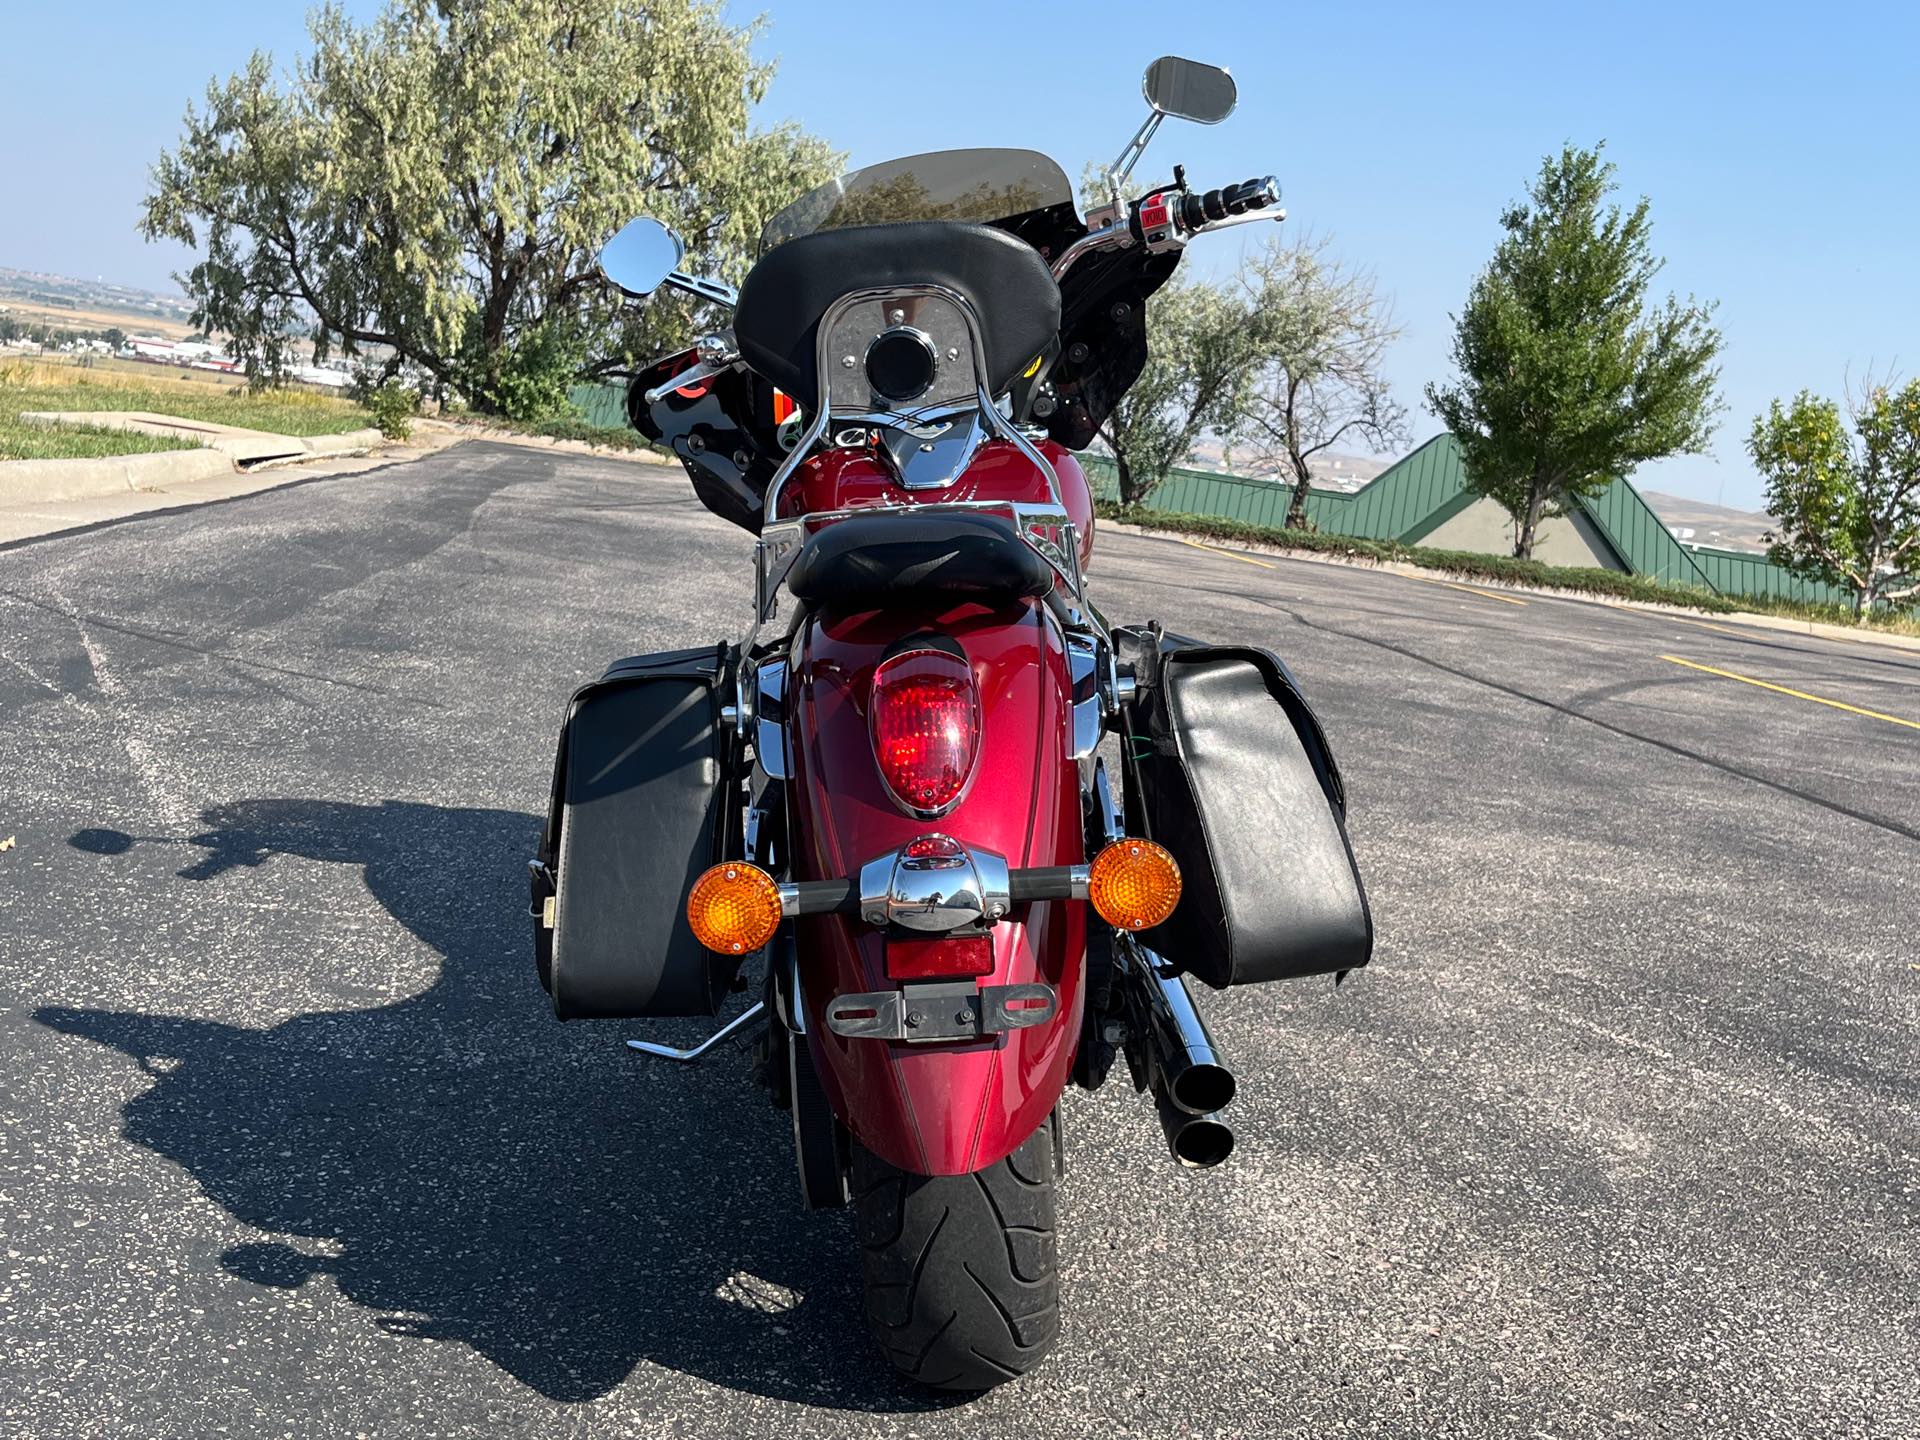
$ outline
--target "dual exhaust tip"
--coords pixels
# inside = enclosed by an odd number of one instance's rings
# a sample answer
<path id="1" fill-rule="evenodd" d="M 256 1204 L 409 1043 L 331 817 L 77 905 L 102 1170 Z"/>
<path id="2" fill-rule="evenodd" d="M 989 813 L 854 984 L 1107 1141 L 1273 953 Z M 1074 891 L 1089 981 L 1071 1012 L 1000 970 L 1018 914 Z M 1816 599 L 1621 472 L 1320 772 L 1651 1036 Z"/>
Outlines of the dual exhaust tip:
<path id="1" fill-rule="evenodd" d="M 1217 1063 L 1193 1064 L 1174 1081 L 1154 1087 L 1156 1108 L 1172 1157 L 1185 1168 L 1204 1169 L 1219 1165 L 1229 1157 L 1234 1147 L 1234 1134 L 1220 1114 L 1235 1094 L 1236 1082 L 1231 1072 Z"/>
<path id="2" fill-rule="evenodd" d="M 1125 972 L 1135 994 L 1134 1014 L 1145 1019 L 1148 1081 L 1172 1158 L 1186 1169 L 1208 1169 L 1223 1163 L 1233 1151 L 1234 1135 L 1221 1114 L 1234 1097 L 1238 1086 L 1232 1071 L 1224 1064 L 1180 977 L 1163 973 L 1161 959 L 1143 946 L 1133 945 Z"/>

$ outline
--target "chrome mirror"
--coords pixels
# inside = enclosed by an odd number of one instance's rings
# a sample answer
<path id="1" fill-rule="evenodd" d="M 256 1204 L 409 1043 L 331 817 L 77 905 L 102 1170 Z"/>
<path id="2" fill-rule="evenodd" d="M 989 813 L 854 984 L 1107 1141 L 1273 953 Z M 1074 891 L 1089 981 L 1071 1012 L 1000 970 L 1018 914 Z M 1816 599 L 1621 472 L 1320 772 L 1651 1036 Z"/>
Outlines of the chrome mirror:
<path id="1" fill-rule="evenodd" d="M 1143 89 L 1151 113 L 1107 172 L 1110 208 L 1100 213 L 1118 220 L 1125 183 L 1163 120 L 1169 116 L 1207 124 L 1219 123 L 1234 111 L 1237 101 L 1237 86 L 1227 70 L 1174 56 L 1163 56 L 1153 62 L 1144 74 Z M 1089 216 L 1090 226 L 1097 217 Z"/>
<path id="2" fill-rule="evenodd" d="M 1153 62 L 1145 72 L 1143 87 L 1145 98 L 1157 113 L 1204 124 L 1217 124 L 1232 114 L 1237 102 L 1237 87 L 1228 70 L 1173 56 L 1163 56 Z"/>
<path id="3" fill-rule="evenodd" d="M 640 217 L 628 223 L 603 248 L 598 258 L 600 273 L 627 296 L 645 298 L 666 283 L 675 272 L 683 253 L 682 243 L 667 227 L 651 217 Z"/>

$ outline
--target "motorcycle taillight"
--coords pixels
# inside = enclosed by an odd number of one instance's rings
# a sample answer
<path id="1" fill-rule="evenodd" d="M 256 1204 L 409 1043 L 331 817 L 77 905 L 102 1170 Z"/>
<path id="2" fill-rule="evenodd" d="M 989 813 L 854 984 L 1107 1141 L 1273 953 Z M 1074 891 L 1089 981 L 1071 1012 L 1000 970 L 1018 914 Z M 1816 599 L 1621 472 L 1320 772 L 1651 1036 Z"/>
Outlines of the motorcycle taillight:
<path id="1" fill-rule="evenodd" d="M 869 729 L 875 756 L 886 784 L 901 807 L 918 816 L 936 816 L 952 806 L 964 790 L 978 754 L 980 728 L 978 698 L 970 668 L 962 655 L 942 649 L 919 648 L 888 657 L 874 671 L 869 710 Z"/>

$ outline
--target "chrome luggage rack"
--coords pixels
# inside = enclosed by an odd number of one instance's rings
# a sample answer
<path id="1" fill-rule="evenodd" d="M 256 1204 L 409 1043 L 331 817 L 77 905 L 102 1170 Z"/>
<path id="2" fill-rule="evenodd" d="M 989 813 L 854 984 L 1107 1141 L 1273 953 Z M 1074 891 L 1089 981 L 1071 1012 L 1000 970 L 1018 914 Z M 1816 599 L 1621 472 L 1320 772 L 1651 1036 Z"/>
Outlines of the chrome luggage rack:
<path id="1" fill-rule="evenodd" d="M 777 594 L 809 533 L 821 527 L 855 515 L 1001 512 L 1017 533 L 1059 576 L 1080 615 L 1088 612 L 1079 560 L 1077 531 L 1062 501 L 1057 474 L 1043 453 L 998 407 L 991 393 L 978 314 L 962 294 L 940 285 L 917 285 L 853 291 L 833 302 L 820 321 L 817 358 L 820 381 L 814 416 L 774 475 L 765 494 L 762 533 L 756 548 L 756 630 L 775 613 Z M 941 489 L 957 480 L 977 448 L 977 428 L 1014 445 L 1045 477 L 1050 501 L 1045 504 L 1004 501 L 945 501 L 867 506 L 781 517 L 778 510 L 788 481 L 835 424 L 910 434 L 928 418 L 929 409 L 891 410 L 851 402 L 850 392 L 834 400 L 837 370 L 853 371 L 857 362 L 852 353 L 834 357 L 850 338 L 847 323 L 859 307 L 876 305 L 896 328 L 905 329 L 906 305 L 930 302 L 950 310 L 964 322 L 964 345 L 956 335 L 944 354 L 955 361 L 964 347 L 973 373 L 973 392 L 966 402 L 939 408 L 949 425 L 965 414 L 969 429 L 952 451 L 951 473 L 901 481 L 910 489 Z M 845 392 L 853 376 L 841 377 L 840 388 Z M 885 451 L 899 469 L 894 447 Z"/>

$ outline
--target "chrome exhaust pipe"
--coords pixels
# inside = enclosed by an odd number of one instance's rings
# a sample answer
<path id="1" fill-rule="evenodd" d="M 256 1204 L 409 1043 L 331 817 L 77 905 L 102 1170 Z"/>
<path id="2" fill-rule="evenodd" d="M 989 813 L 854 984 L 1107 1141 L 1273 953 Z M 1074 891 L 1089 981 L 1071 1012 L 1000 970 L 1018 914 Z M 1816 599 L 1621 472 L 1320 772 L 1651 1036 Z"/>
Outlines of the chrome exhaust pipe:
<path id="1" fill-rule="evenodd" d="M 1234 1146 L 1234 1134 L 1219 1114 L 1194 1115 L 1182 1109 L 1162 1085 L 1155 1084 L 1154 1090 L 1157 1112 L 1172 1156 L 1177 1163 L 1188 1169 L 1206 1169 L 1219 1165 L 1229 1157 Z"/>
<path id="2" fill-rule="evenodd" d="M 1149 1037 L 1169 1101 L 1189 1116 L 1211 1116 L 1231 1103 L 1238 1087 L 1234 1075 L 1225 1065 L 1181 977 L 1162 973 L 1160 956 L 1141 946 L 1137 951 L 1139 988 L 1150 1032 Z"/>
<path id="3" fill-rule="evenodd" d="M 1148 1080 L 1170 1152 L 1179 1165 L 1196 1169 L 1212 1168 L 1226 1160 L 1234 1147 L 1234 1135 L 1219 1113 L 1233 1100 L 1238 1085 L 1231 1070 L 1225 1065 L 1180 976 L 1164 973 L 1162 957 L 1137 944 L 1128 947 L 1127 975 L 1135 998 L 1134 1014 L 1144 1022 Z"/>

